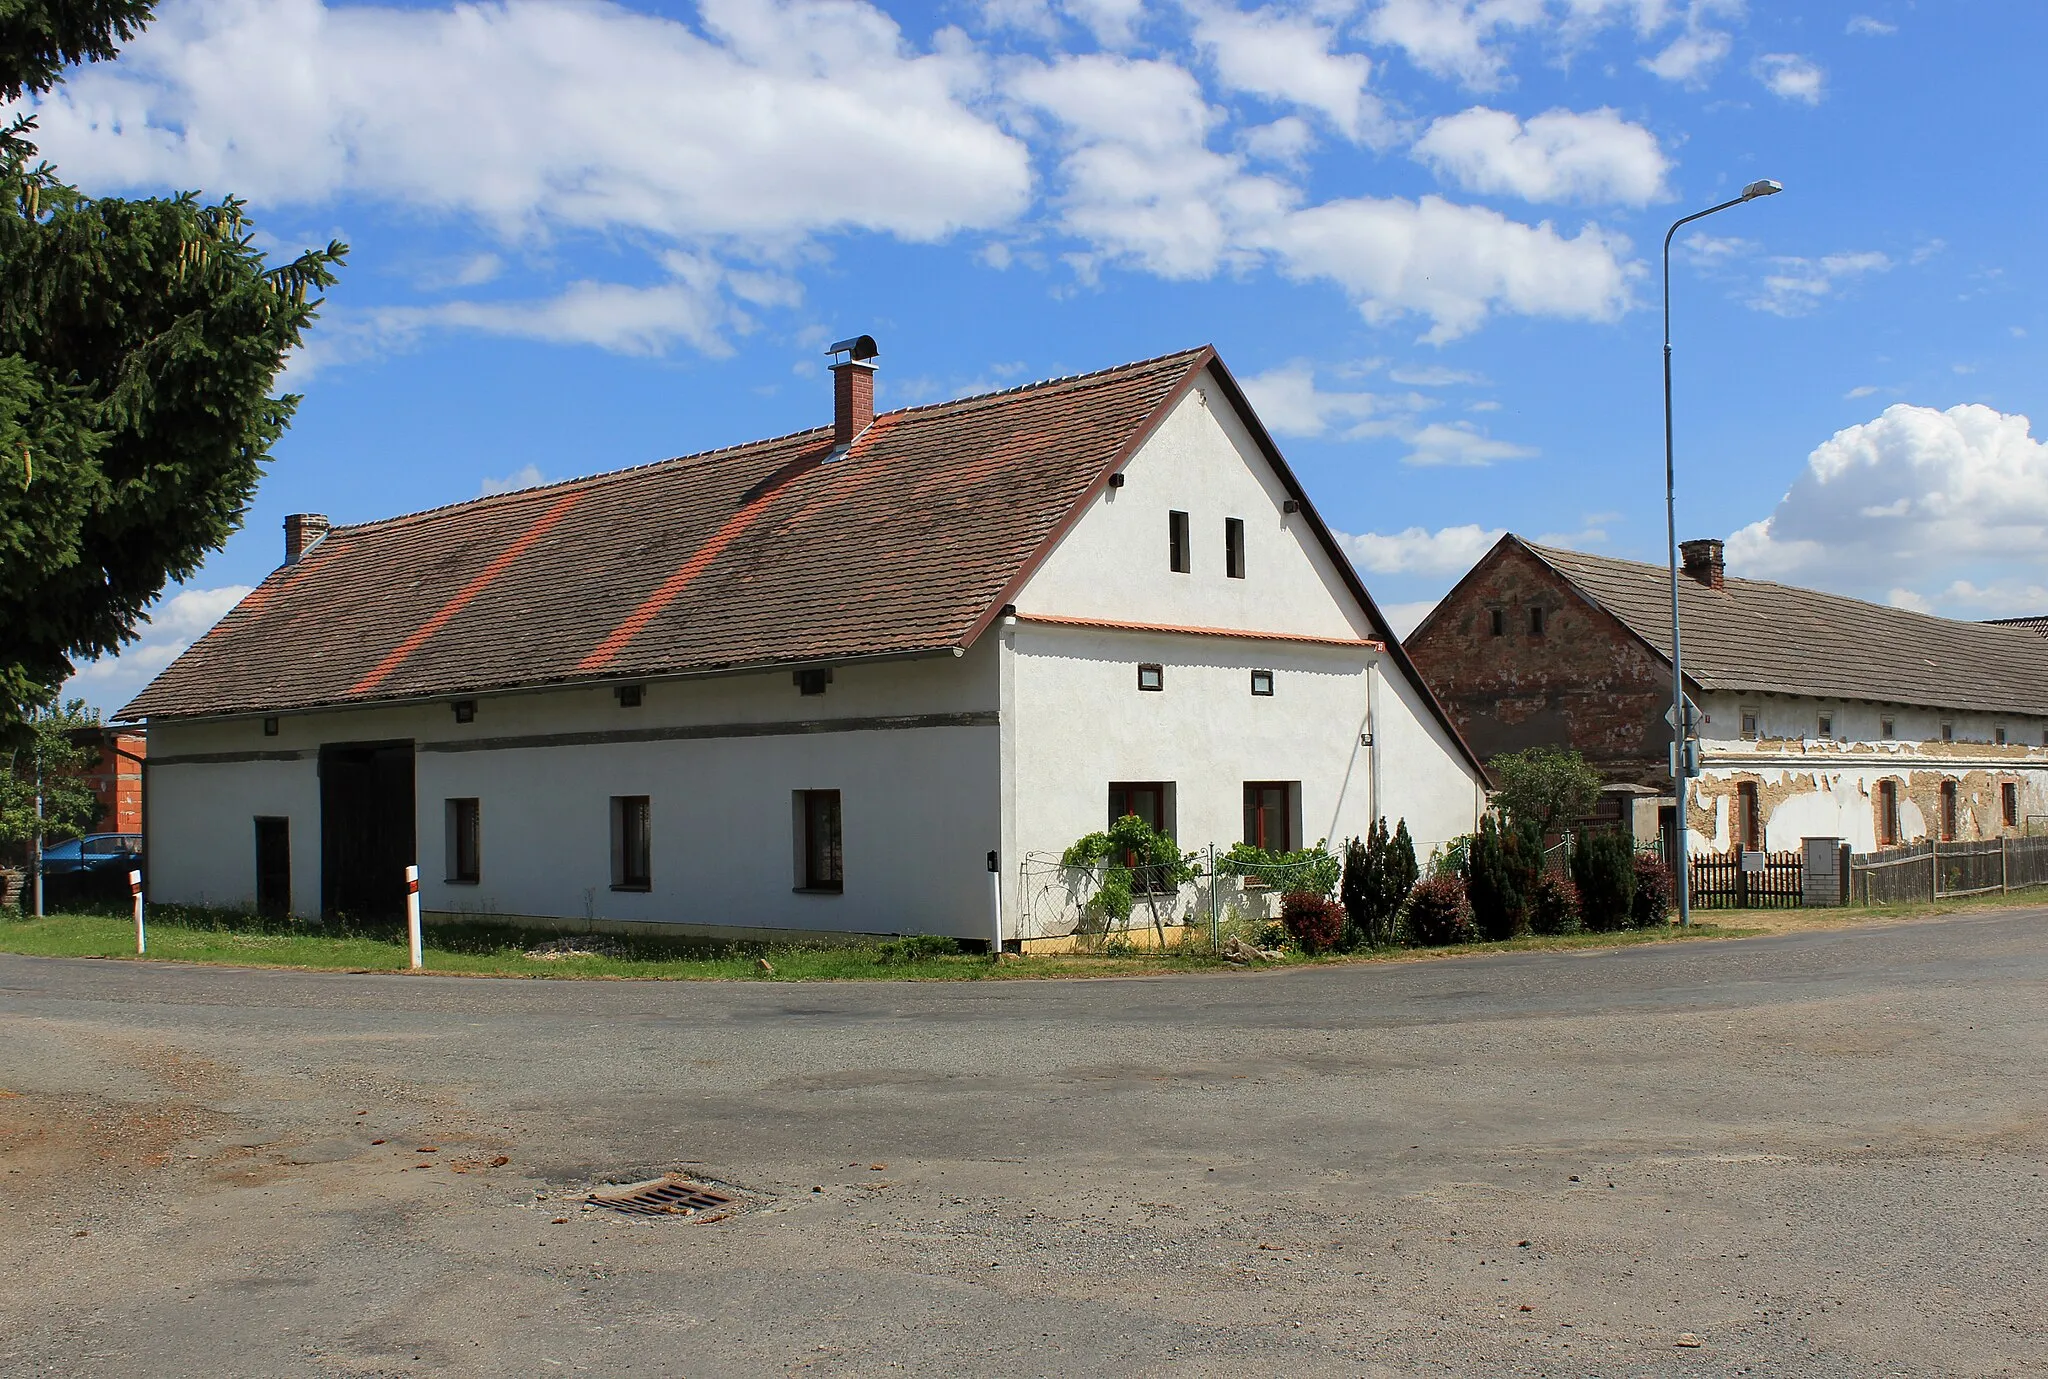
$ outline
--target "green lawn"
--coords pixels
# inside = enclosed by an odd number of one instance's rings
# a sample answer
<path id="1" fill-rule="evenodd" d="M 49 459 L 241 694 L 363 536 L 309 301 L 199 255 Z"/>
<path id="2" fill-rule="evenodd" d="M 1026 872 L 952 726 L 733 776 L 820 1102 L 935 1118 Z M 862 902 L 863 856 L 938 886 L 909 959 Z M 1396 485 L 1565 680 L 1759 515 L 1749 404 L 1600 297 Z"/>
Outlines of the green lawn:
<path id="1" fill-rule="evenodd" d="M 710 948 L 700 943 L 592 938 L 617 950 L 607 955 L 537 958 L 526 953 L 554 937 L 505 928 L 429 928 L 425 970 L 438 974 L 571 979 L 762 980 L 952 979 L 1154 975 L 1228 969 L 1231 965 L 1205 952 L 1034 955 L 992 964 L 985 956 L 920 954 L 892 944 L 857 947 Z M 378 972 L 406 971 L 408 957 L 402 935 L 389 931 L 329 933 L 240 915 L 170 911 L 149 922 L 148 959 L 243 966 Z M 49 956 L 135 959 L 132 919 L 107 915 L 67 914 L 37 919 L 0 918 L 0 951 Z M 1727 938 L 1760 930 L 1722 925 L 1697 925 L 1690 931 L 1634 931 L 1519 940 L 1427 950 L 1392 950 L 1310 959 L 1291 954 L 1281 965 L 1294 966 L 1414 959 L 1446 954 L 1609 947 L 1694 938 Z M 758 965 L 765 956 L 773 972 Z"/>

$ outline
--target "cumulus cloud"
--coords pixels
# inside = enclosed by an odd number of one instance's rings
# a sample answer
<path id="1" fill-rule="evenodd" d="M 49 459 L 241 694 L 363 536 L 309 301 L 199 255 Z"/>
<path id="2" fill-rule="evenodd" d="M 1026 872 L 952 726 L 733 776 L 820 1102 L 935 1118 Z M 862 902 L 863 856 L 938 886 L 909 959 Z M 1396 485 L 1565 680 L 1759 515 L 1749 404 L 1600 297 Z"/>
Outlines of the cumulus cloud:
<path id="1" fill-rule="evenodd" d="M 1509 112 L 1475 107 L 1434 121 L 1414 147 L 1414 156 L 1446 179 L 1474 192 L 1511 195 L 1533 202 L 1615 202 L 1640 206 L 1664 196 L 1669 164 L 1655 136 L 1608 107 L 1582 113 L 1556 108 L 1523 122 Z"/>
<path id="2" fill-rule="evenodd" d="M 1732 38 L 1726 31 L 1690 25 L 1654 57 L 1643 60 L 1641 65 L 1653 74 L 1667 81 L 1689 86 L 1702 86 L 1714 69 L 1725 59 L 1732 47 Z"/>
<path id="3" fill-rule="evenodd" d="M 1392 395 L 1357 390 L 1329 390 L 1319 387 L 1313 365 L 1296 360 L 1242 380 L 1244 389 L 1259 417 L 1274 434 L 1289 437 L 1317 438 L 1335 434 L 1350 439 L 1389 434 L 1391 420 L 1429 406 L 1429 400 L 1416 394 Z"/>
<path id="4" fill-rule="evenodd" d="M 117 652 L 81 665 L 62 691 L 65 697 L 77 696 L 104 713 L 116 711 L 251 592 L 251 585 L 232 585 L 181 590 L 153 604 L 139 630 L 138 639 Z"/>
<path id="5" fill-rule="evenodd" d="M 1378 99 L 1367 92 L 1373 64 L 1364 54 L 1335 52 L 1336 31 L 1308 18 L 1265 8 L 1247 12 L 1206 6 L 1196 10 L 1195 41 L 1207 55 L 1223 88 L 1319 113 L 1342 135 L 1356 142 L 1383 142 L 1390 131 Z"/>
<path id="6" fill-rule="evenodd" d="M 1411 449 L 1402 462 L 1419 467 L 1481 467 L 1504 461 L 1533 457 L 1540 453 L 1535 449 L 1491 438 L 1470 423 L 1430 423 L 1404 436 Z"/>
<path id="7" fill-rule="evenodd" d="M 1433 323 L 1422 339 L 1442 343 L 1473 331 L 1494 311 L 1593 320 L 1615 320 L 1628 303 L 1629 270 L 1624 266 L 1627 239 L 1592 225 L 1566 237 L 1546 221 L 1532 227 L 1486 208 L 1456 205 L 1431 195 L 1418 200 L 1363 198 L 1331 201 L 1296 213 L 1273 225 L 1264 235 L 1289 277 L 1333 281 L 1349 291 L 1367 320 L 1377 325 L 1408 313 L 1427 316 Z"/>
<path id="8" fill-rule="evenodd" d="M 1544 19 L 1544 0 L 1385 0 L 1367 17 L 1366 32 L 1375 43 L 1400 49 L 1413 65 L 1435 76 L 1454 79 L 1475 90 L 1489 90 L 1501 85 L 1507 60 L 1492 41 L 1505 31 L 1531 27 Z"/>
<path id="9" fill-rule="evenodd" d="M 1337 534 L 1339 541 L 1358 567 L 1372 573 L 1388 574 L 1440 575 L 1464 573 L 1506 534 L 1505 529 L 1486 529 L 1475 523 L 1432 530 L 1416 525 L 1394 533 Z"/>
<path id="10" fill-rule="evenodd" d="M 1758 80 L 1770 91 L 1781 98 L 1817 105 L 1824 94 L 1825 77 L 1821 68 L 1809 59 L 1798 54 L 1770 53 L 1757 58 L 1753 71 Z"/>
<path id="11" fill-rule="evenodd" d="M 2048 610 L 2030 599 L 2048 574 L 2048 447 L 2031 436 L 2029 418 L 1974 403 L 1937 409 L 1898 403 L 1873 420 L 1840 431 L 1813 451 L 1805 469 L 1769 516 L 1734 533 L 1727 546 L 1731 568 L 1744 575 L 1788 579 L 1963 616 Z M 1900 571 L 1915 572 L 1910 584 L 1901 584 Z"/>

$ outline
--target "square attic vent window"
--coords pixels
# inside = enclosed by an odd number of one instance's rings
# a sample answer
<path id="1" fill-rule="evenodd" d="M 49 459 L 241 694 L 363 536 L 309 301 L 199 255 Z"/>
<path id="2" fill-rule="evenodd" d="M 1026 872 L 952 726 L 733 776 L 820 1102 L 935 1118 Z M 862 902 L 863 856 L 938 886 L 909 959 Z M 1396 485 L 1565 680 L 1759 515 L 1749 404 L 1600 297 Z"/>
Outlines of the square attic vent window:
<path id="1" fill-rule="evenodd" d="M 794 682 L 802 695 L 807 696 L 823 695 L 833 679 L 832 670 L 828 667 L 813 667 L 798 670 L 793 673 Z"/>
<path id="2" fill-rule="evenodd" d="M 1252 695 L 1262 697 L 1272 696 L 1274 692 L 1274 672 L 1270 670 L 1261 670 L 1255 669 L 1250 672 Z"/>
<path id="3" fill-rule="evenodd" d="M 1140 664 L 1138 668 L 1138 688 L 1142 691 L 1163 691 L 1163 667 L 1158 664 Z"/>

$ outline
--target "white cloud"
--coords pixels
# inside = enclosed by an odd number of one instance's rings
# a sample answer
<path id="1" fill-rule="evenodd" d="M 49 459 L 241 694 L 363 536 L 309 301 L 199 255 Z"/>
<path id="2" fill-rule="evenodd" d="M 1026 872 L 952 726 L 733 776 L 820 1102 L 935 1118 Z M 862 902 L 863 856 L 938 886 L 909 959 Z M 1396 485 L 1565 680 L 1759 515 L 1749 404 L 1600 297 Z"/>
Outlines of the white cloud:
<path id="1" fill-rule="evenodd" d="M 1135 40 L 1136 30 L 1143 13 L 1143 0 L 1061 0 L 1061 8 L 1073 19 L 1088 29 L 1100 44 L 1106 47 L 1119 48 L 1127 47 Z"/>
<path id="2" fill-rule="evenodd" d="M 1289 277 L 1331 279 L 1349 291 L 1367 319 L 1377 325 L 1406 313 L 1426 315 L 1433 324 L 1423 339 L 1441 343 L 1476 330 L 1493 311 L 1602 321 L 1616 319 L 1628 303 L 1629 270 L 1622 265 L 1629 243 L 1620 236 L 1590 225 L 1567 239 L 1546 222 L 1531 227 L 1486 208 L 1457 205 L 1430 195 L 1417 200 L 1363 198 L 1335 201 L 1291 214 L 1265 235 Z"/>
<path id="3" fill-rule="evenodd" d="M 1373 64 L 1364 54 L 1334 52 L 1335 30 L 1306 18 L 1266 8 L 1248 12 L 1205 6 L 1196 10 L 1195 41 L 1207 54 L 1224 89 L 1249 94 L 1322 114 L 1336 130 L 1355 142 L 1384 142 L 1390 132 L 1378 100 L 1367 91 Z"/>
<path id="4" fill-rule="evenodd" d="M 1641 65 L 1653 74 L 1665 80 L 1688 86 L 1703 85 L 1712 72 L 1726 57 L 1732 47 L 1732 37 L 1724 31 L 1690 27 L 1654 57 L 1643 61 Z"/>
<path id="5" fill-rule="evenodd" d="M 1770 260 L 1774 271 L 1767 274 L 1748 304 L 1756 309 L 1787 317 L 1804 314 L 1838 291 L 1844 283 L 1872 273 L 1887 272 L 1894 266 L 1889 257 L 1877 251 L 1860 251 L 1811 258 L 1780 256 Z"/>
<path id="6" fill-rule="evenodd" d="M 1416 67 L 1435 76 L 1455 79 L 1475 90 L 1489 90 L 1501 85 L 1507 59 L 1491 42 L 1501 32 L 1533 26 L 1544 19 L 1544 0 L 1383 0 L 1366 20 L 1366 32 L 1375 43 L 1399 48 Z"/>
<path id="7" fill-rule="evenodd" d="M 2048 608 L 2030 601 L 2048 573 L 2048 447 L 2031 436 L 2029 419 L 1973 403 L 1937 410 L 1898 403 L 1871 421 L 1841 430 L 1813 451 L 1804 470 L 1769 516 L 1734 533 L 1728 544 L 1729 565 L 1740 574 L 1791 579 L 1900 602 L 1902 593 L 1937 611 L 1969 616 Z M 1900 585 L 1901 571 L 1913 571 L 1912 586 Z"/>
<path id="8" fill-rule="evenodd" d="M 1435 120 L 1414 147 L 1414 156 L 1445 178 L 1476 193 L 1513 195 L 1532 202 L 1615 202 L 1640 206 L 1663 196 L 1669 164 L 1655 136 L 1641 126 L 1628 123 L 1611 107 L 1580 113 L 1557 108 L 1523 122 L 1506 111 L 1477 107 Z"/>
<path id="9" fill-rule="evenodd" d="M 1415 601 L 1380 605 L 1381 611 L 1390 625 L 1390 629 L 1396 637 L 1404 640 L 1428 617 L 1440 600 Z"/>
<path id="10" fill-rule="evenodd" d="M 1897 33 L 1897 25 L 1866 15 L 1851 16 L 1844 31 L 1849 35 L 1875 37 L 1888 36 Z"/>
<path id="11" fill-rule="evenodd" d="M 915 52 L 889 17 L 861 0 L 704 0 L 701 30 L 599 0 L 521 0 L 417 9 L 293 0 L 171 0 L 117 63 L 83 68 L 38 105 L 43 149 L 80 183 L 100 192 L 176 185 L 234 191 L 263 206 L 317 205 L 351 196 L 471 220 L 505 243 L 580 231 L 637 233 L 696 252 L 774 259 L 829 231 L 864 230 L 918 242 L 1012 221 L 1029 207 L 1031 183 L 1027 146 L 970 107 L 987 81 L 983 61 L 954 30 L 942 33 L 933 52 Z"/>
<path id="12" fill-rule="evenodd" d="M 1404 457 L 1403 463 L 1420 467 L 1481 467 L 1508 460 L 1535 457 L 1539 452 L 1535 449 L 1490 438 L 1468 423 L 1430 423 L 1404 436 L 1410 447 L 1410 453 Z"/>
<path id="13" fill-rule="evenodd" d="M 1442 366 L 1401 366 L 1390 370 L 1389 377 L 1397 382 L 1418 387 L 1440 387 L 1485 383 L 1485 379 L 1479 375 Z"/>
<path id="14" fill-rule="evenodd" d="M 1484 529 L 1476 523 L 1431 530 L 1417 525 L 1391 534 L 1368 533 L 1357 535 L 1338 534 L 1338 539 L 1355 564 L 1369 572 L 1387 574 L 1439 575 L 1464 573 L 1506 534 L 1505 529 Z"/>
<path id="15" fill-rule="evenodd" d="M 481 481 L 478 497 L 485 497 L 511 492 L 544 484 L 546 480 L 536 464 L 529 463 L 502 477 L 486 477 Z"/>
<path id="16" fill-rule="evenodd" d="M 1755 76 L 1769 91 L 1783 99 L 1800 101 L 1809 104 L 1818 104 L 1824 94 L 1825 74 L 1819 66 L 1801 54 L 1773 53 L 1759 56 L 1752 69 Z"/>
<path id="17" fill-rule="evenodd" d="M 1879 391 L 1878 385 L 1860 385 L 1850 389 L 1844 396 L 1847 400 L 1854 400 L 1873 395 Z"/>
<path id="18" fill-rule="evenodd" d="M 1289 115 L 1266 124 L 1254 126 L 1243 131 L 1239 139 L 1240 146 L 1252 158 L 1280 164 L 1296 171 L 1306 169 L 1306 156 L 1316 144 L 1315 134 L 1307 122 L 1296 116 Z"/>
<path id="19" fill-rule="evenodd" d="M 147 612 L 136 640 L 115 653 L 81 665 L 65 687 L 63 695 L 80 697 L 106 714 L 116 711 L 251 592 L 251 586 L 237 584 L 210 588 L 187 588 L 160 600 Z"/>
<path id="20" fill-rule="evenodd" d="M 1258 416 L 1275 435 L 1312 438 L 1325 436 L 1336 430 L 1344 439 L 1389 433 L 1384 418 L 1399 417 L 1428 405 L 1428 399 L 1413 395 L 1388 395 L 1362 391 L 1328 391 L 1318 387 L 1313 366 L 1299 360 L 1244 379 L 1242 385 Z"/>

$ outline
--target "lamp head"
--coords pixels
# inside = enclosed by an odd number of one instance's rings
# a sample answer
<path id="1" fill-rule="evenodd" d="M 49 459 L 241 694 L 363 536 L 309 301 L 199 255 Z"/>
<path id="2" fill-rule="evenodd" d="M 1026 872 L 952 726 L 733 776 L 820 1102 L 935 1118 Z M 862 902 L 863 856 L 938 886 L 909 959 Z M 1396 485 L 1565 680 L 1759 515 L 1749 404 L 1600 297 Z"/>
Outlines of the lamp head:
<path id="1" fill-rule="evenodd" d="M 1783 190 L 1782 183 L 1769 179 L 1761 179 L 1748 184 L 1741 193 L 1740 200 L 1747 201 L 1779 193 Z"/>

